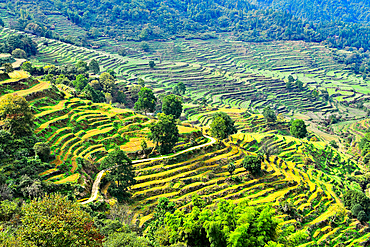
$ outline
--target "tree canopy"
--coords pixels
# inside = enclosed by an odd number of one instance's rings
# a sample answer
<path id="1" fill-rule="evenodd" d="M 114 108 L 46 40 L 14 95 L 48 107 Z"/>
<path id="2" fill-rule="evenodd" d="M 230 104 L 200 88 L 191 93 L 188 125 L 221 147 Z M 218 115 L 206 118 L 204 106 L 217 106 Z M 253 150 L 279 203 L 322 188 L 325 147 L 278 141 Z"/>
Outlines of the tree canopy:
<path id="1" fill-rule="evenodd" d="M 0 120 L 4 121 L 4 125 L 6 130 L 10 131 L 12 134 L 20 136 L 24 135 L 28 135 L 32 133 L 32 129 L 34 125 L 33 120 L 34 116 L 28 102 L 27 102 L 25 98 L 15 94 L 14 95 L 8 94 L 0 99 Z"/>
<path id="2" fill-rule="evenodd" d="M 151 132 L 149 134 L 149 139 L 156 143 L 157 146 L 159 143 L 159 152 L 162 154 L 166 154 L 170 152 L 175 145 L 179 138 L 179 133 L 178 128 L 176 124 L 175 118 L 171 115 L 167 115 L 163 113 L 157 114 L 158 120 L 157 122 L 152 124 L 149 128 Z"/>
<path id="3" fill-rule="evenodd" d="M 290 129 L 290 133 L 295 137 L 298 138 L 302 138 L 306 137 L 307 133 L 307 130 L 306 125 L 304 121 L 300 119 L 295 119 L 297 120 L 292 121 Z"/>
<path id="4" fill-rule="evenodd" d="M 267 122 L 275 122 L 277 118 L 275 112 L 270 108 L 272 107 L 268 106 L 263 109 L 263 115 Z"/>
<path id="5" fill-rule="evenodd" d="M 170 94 L 172 95 L 165 96 L 162 101 L 162 111 L 167 115 L 173 115 L 176 119 L 180 118 L 183 109 L 182 102 L 183 104 L 182 98 L 176 95 Z"/>
<path id="6" fill-rule="evenodd" d="M 22 208 L 22 226 L 17 233 L 20 239 L 20 242 L 26 245 L 47 246 L 53 246 L 57 247 L 62 246 L 100 246 L 102 242 L 103 238 L 95 227 L 92 217 L 87 213 L 76 203 L 72 202 L 60 195 L 55 194 L 53 195 L 47 195 L 43 198 L 34 200 L 29 204 L 25 204 Z"/>
<path id="7" fill-rule="evenodd" d="M 144 111 L 146 115 L 147 112 L 154 112 L 157 100 L 152 90 L 148 88 L 144 87 L 142 88 L 141 88 L 138 94 L 138 100 L 135 104 L 134 108 L 138 111 Z"/>
<path id="8" fill-rule="evenodd" d="M 222 112 L 216 112 L 212 117 L 212 122 L 210 126 L 211 128 L 211 135 L 219 139 L 224 139 L 228 137 L 228 136 L 237 132 L 237 130 L 235 126 L 234 127 L 234 122 L 226 113 Z"/>

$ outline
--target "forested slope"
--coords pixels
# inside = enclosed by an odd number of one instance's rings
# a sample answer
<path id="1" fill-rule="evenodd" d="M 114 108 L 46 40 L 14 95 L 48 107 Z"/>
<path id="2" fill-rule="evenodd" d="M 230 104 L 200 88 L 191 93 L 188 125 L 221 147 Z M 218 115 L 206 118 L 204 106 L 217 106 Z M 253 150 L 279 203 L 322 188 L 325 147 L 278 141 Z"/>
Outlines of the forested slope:
<path id="1" fill-rule="evenodd" d="M 370 4 L 368 1 L 354 0 L 332 0 L 328 1 L 314 0 L 255 0 L 252 2 L 261 7 L 271 7 L 277 10 L 287 11 L 300 18 L 309 20 L 314 21 L 333 21 L 356 22 L 370 22 Z"/>
<path id="2" fill-rule="evenodd" d="M 228 1 L 213 0 L 205 1 L 181 0 L 162 1 L 164 0 L 138 1 L 132 0 L 128 1 L 116 0 L 100 2 L 88 0 L 76 1 L 43 0 L 36 2 L 26 2 L 21 5 L 14 1 L 9 1 L 0 5 L 2 10 L 1 17 L 6 18 L 8 26 L 43 36 L 52 36 L 67 42 L 87 46 L 90 40 L 103 35 L 120 40 L 133 40 L 138 41 L 147 40 L 172 39 L 177 37 L 209 39 L 218 37 L 216 33 L 225 32 L 233 32 L 239 40 L 257 42 L 262 42 L 278 40 L 299 40 L 321 42 L 339 48 L 350 46 L 367 50 L 370 48 L 369 36 L 370 28 L 366 25 L 356 23 L 338 22 L 342 20 L 355 20 L 353 16 L 364 19 L 367 12 L 367 5 L 363 4 L 358 8 L 350 4 L 357 12 L 352 11 L 348 8 L 341 8 L 339 4 L 317 4 L 313 2 L 291 4 L 298 10 L 287 12 L 282 3 L 276 2 L 280 7 L 277 11 L 270 8 L 264 10 L 258 5 L 253 5 L 246 1 Z M 308 21 L 312 20 L 322 20 L 315 15 L 323 16 L 323 20 L 331 20 L 324 16 L 329 15 L 338 21 L 330 23 Z M 275 2 L 271 2 L 270 6 L 274 6 Z M 331 5 L 331 10 L 325 7 Z M 326 15 L 321 15 L 320 9 Z M 364 15 L 358 15 L 359 10 Z M 52 35 L 48 30 L 54 30 Z M 6 16 L 11 13 L 11 17 Z M 339 17 L 343 15 L 344 19 Z"/>

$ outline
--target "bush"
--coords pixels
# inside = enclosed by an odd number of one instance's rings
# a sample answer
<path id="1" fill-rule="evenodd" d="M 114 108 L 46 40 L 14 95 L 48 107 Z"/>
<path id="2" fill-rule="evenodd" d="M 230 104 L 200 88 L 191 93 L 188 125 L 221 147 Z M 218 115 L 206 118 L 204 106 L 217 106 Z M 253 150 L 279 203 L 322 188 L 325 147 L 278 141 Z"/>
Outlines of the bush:
<path id="1" fill-rule="evenodd" d="M 363 211 L 363 207 L 359 204 L 357 204 L 353 206 L 351 210 L 352 215 L 356 217 L 358 216 L 359 212 Z"/>
<path id="2" fill-rule="evenodd" d="M 360 222 L 364 222 L 368 220 L 367 214 L 363 211 L 360 211 L 358 214 L 357 218 Z"/>
<path id="3" fill-rule="evenodd" d="M 19 59 L 23 59 L 27 58 L 27 55 L 25 51 L 21 49 L 18 48 L 12 51 L 12 56 Z"/>
<path id="4" fill-rule="evenodd" d="M 35 144 L 33 148 L 35 152 L 35 154 L 39 156 L 39 157 L 43 162 L 47 162 L 49 160 L 50 154 L 50 148 L 48 144 L 41 142 L 39 142 Z"/>

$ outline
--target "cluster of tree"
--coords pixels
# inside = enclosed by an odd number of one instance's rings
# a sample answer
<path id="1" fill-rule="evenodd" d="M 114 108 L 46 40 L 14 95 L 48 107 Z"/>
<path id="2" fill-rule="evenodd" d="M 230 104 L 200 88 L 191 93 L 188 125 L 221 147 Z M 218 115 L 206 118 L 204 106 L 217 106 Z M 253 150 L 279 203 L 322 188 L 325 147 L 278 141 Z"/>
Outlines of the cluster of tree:
<path id="1" fill-rule="evenodd" d="M 153 141 L 156 145 L 155 149 L 158 147 L 159 152 L 162 154 L 166 154 L 170 152 L 175 145 L 179 138 L 179 134 L 178 129 L 176 125 L 176 120 L 179 119 L 183 110 L 183 102 L 182 97 L 174 94 L 170 94 L 168 95 L 161 95 L 160 99 L 161 105 L 161 109 L 162 113 L 157 114 L 158 120 L 157 122 L 153 123 L 150 127 L 149 139 Z M 153 91 L 149 88 L 145 87 L 141 87 L 140 91 L 138 93 L 138 99 L 135 104 L 134 109 L 138 111 L 143 111 L 146 115 L 149 111 L 151 113 L 155 112 L 157 105 L 158 100 Z M 182 88 L 179 92 L 184 92 L 186 88 L 179 86 Z"/>
<path id="2" fill-rule="evenodd" d="M 4 39 L 0 41 L 0 53 L 10 53 L 16 57 L 20 58 L 24 58 L 27 56 L 36 55 L 37 51 L 37 44 L 33 41 L 27 36 L 23 34 L 13 34 L 8 36 Z"/>
<path id="3" fill-rule="evenodd" d="M 174 203 L 165 198 L 160 198 L 152 220 L 144 233 L 154 246 L 169 246 L 220 247 L 229 246 L 258 247 L 256 246 L 266 247 L 296 246 L 308 236 L 302 232 L 293 236 L 287 236 L 287 232 L 279 231 L 279 221 L 275 216 L 275 210 L 268 206 L 253 207 L 244 202 L 237 204 L 237 205 L 230 201 L 221 200 L 214 208 L 205 208 L 206 204 L 198 195 L 194 195 L 192 201 L 192 211 L 186 214 L 182 211 L 176 209 Z"/>
<path id="4" fill-rule="evenodd" d="M 52 157 L 50 155 L 50 147 L 44 143 L 42 138 L 36 137 L 33 133 L 33 115 L 28 103 L 23 97 L 16 95 L 6 95 L 0 99 L 0 119 L 3 123 L 3 128 L 0 132 L 0 161 L 3 165 L 0 177 L 0 196 L 1 200 L 10 199 L 14 197 L 27 199 L 36 197 L 53 189 L 46 183 L 41 181 L 39 174 L 52 167 L 48 163 Z"/>
<path id="5" fill-rule="evenodd" d="M 295 87 L 299 90 L 302 91 L 303 89 L 303 82 L 298 79 L 299 78 L 295 79 L 293 79 L 295 78 L 291 75 L 288 76 L 288 81 L 286 83 L 286 89 L 290 91 L 291 89 L 292 91 L 293 87 Z"/>
<path id="6" fill-rule="evenodd" d="M 369 220 L 370 210 L 370 198 L 367 197 L 363 192 L 354 190 L 350 190 L 343 194 L 343 200 L 346 207 L 350 210 L 351 210 L 352 215 L 360 221 L 365 222 Z"/>

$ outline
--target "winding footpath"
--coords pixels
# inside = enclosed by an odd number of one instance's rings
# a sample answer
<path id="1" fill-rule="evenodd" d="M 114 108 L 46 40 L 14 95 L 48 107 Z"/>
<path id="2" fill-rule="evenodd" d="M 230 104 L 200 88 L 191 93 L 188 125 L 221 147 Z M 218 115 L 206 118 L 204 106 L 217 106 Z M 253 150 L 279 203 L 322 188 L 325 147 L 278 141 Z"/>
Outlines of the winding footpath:
<path id="1" fill-rule="evenodd" d="M 168 156 L 152 158 L 137 160 L 132 161 L 132 164 L 135 164 L 147 162 L 151 161 L 162 160 L 178 156 L 187 152 L 203 148 L 207 146 L 213 145 L 216 141 L 217 140 L 212 137 L 204 135 L 204 137 L 205 137 L 210 140 L 210 142 L 184 150 L 178 153 Z M 90 198 L 87 200 L 80 203 L 82 204 L 86 204 L 90 203 L 94 201 L 98 198 L 98 194 L 101 181 L 103 174 L 107 171 L 115 167 L 113 167 L 108 169 L 100 171 L 97 175 L 97 176 L 93 184 L 93 185 Z"/>

